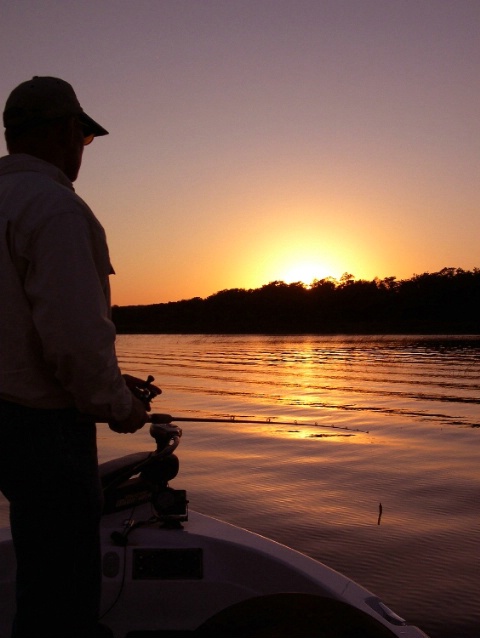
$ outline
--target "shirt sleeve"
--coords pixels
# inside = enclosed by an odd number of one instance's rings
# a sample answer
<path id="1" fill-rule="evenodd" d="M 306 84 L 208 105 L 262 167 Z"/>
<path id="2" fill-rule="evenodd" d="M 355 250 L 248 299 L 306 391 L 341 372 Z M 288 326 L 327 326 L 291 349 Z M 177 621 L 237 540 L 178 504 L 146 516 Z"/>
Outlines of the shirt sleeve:
<path id="1" fill-rule="evenodd" d="M 33 319 L 42 347 L 44 359 L 59 383 L 73 398 L 74 403 L 80 411 L 107 420 L 123 420 L 131 411 L 132 396 L 126 385 L 119 368 L 115 350 L 115 328 L 110 318 L 109 291 L 108 276 L 111 268 L 103 229 L 93 216 L 89 219 L 83 212 L 74 211 L 54 215 L 32 236 L 29 248 L 29 265 L 25 280 L 25 290 L 31 305 Z"/>

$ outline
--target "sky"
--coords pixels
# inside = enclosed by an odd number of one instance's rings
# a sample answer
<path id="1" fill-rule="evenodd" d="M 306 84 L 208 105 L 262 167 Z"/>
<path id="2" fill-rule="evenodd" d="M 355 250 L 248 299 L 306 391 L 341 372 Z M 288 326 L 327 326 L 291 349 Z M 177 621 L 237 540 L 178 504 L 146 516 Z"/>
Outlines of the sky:
<path id="1" fill-rule="evenodd" d="M 117 305 L 150 304 L 207 296 L 229 288 L 257 288 L 272 281 L 305 282 L 350 273 L 357 279 L 407 278 L 449 266 L 469 270 L 480 266 L 480 0 L 0 0 L 0 96 L 2 107 L 12 88 L 35 75 L 53 75 L 71 82 L 85 111 L 111 132 L 87 146 L 75 190 L 88 203 L 106 229 L 115 275 L 112 279 L 113 301 Z M 0 155 L 7 153 L 2 137 Z"/>

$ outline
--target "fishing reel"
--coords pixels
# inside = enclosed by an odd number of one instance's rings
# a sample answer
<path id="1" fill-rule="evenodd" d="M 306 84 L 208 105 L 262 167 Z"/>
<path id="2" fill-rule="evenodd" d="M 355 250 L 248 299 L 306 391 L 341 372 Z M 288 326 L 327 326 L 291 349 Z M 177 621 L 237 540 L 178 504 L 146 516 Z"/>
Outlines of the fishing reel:
<path id="1" fill-rule="evenodd" d="M 161 389 L 151 384 L 156 379 L 150 374 L 144 382 L 127 375 L 123 375 L 129 388 L 136 397 L 143 402 L 147 410 L 150 410 L 150 404 L 153 399 L 161 393 Z"/>

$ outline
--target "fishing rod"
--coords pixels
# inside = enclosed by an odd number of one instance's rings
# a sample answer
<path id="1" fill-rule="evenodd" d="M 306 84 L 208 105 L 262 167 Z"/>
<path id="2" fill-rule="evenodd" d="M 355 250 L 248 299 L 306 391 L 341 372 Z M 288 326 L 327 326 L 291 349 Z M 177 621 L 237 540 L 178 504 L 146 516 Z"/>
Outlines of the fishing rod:
<path id="1" fill-rule="evenodd" d="M 296 420 L 292 421 L 277 421 L 271 418 L 263 420 L 248 418 L 239 418 L 235 416 L 226 417 L 222 418 L 218 417 L 201 417 L 179 416 L 173 416 L 168 414 L 158 413 L 154 413 L 149 416 L 148 422 L 155 424 L 170 424 L 176 422 L 193 422 L 216 423 L 230 423 L 247 424 L 270 425 L 305 426 L 344 430 L 356 432 L 369 433 L 363 430 L 350 428 L 347 426 L 327 425 L 316 422 L 312 423 L 300 423 Z"/>
<path id="2" fill-rule="evenodd" d="M 216 423 L 236 423 L 240 424 L 277 425 L 315 427 L 366 433 L 369 432 L 359 429 L 354 429 L 347 426 L 327 425 L 316 422 L 312 423 L 300 423 L 296 421 L 277 421 L 271 418 L 263 420 L 248 418 L 238 418 L 234 416 L 221 418 L 217 417 L 201 417 L 173 416 L 169 414 L 158 413 L 154 413 L 149 416 L 148 423 L 168 425 L 177 422 L 193 422 Z M 148 410 L 150 407 L 150 402 L 161 393 L 161 390 L 152 384 L 154 377 L 149 375 L 145 381 L 136 384 L 132 389 L 137 398 L 143 401 Z"/>

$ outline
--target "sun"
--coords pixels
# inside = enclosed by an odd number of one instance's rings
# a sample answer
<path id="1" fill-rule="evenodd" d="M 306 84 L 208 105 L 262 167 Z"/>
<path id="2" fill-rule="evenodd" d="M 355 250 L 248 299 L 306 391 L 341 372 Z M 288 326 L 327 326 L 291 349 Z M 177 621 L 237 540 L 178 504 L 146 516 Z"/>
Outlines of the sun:
<path id="1" fill-rule="evenodd" d="M 277 245 L 273 242 L 269 243 L 268 247 L 256 252 L 256 259 L 251 261 L 251 267 L 249 285 L 264 285 L 269 282 L 279 281 L 289 284 L 300 282 L 306 287 L 311 286 L 314 281 L 330 278 L 337 280 L 346 268 L 342 261 L 343 253 L 336 250 L 336 245 L 323 246 L 315 243 L 315 237 L 309 241 L 297 241 L 294 237 L 285 239 Z M 244 270 L 244 280 L 246 274 Z"/>
<path id="2" fill-rule="evenodd" d="M 280 276 L 277 278 L 287 283 L 293 283 L 300 282 L 308 286 L 315 280 L 319 280 L 334 275 L 329 270 L 328 266 L 317 261 L 311 260 L 307 260 L 303 261 L 297 261 L 294 263 L 286 264 L 281 270 Z"/>

